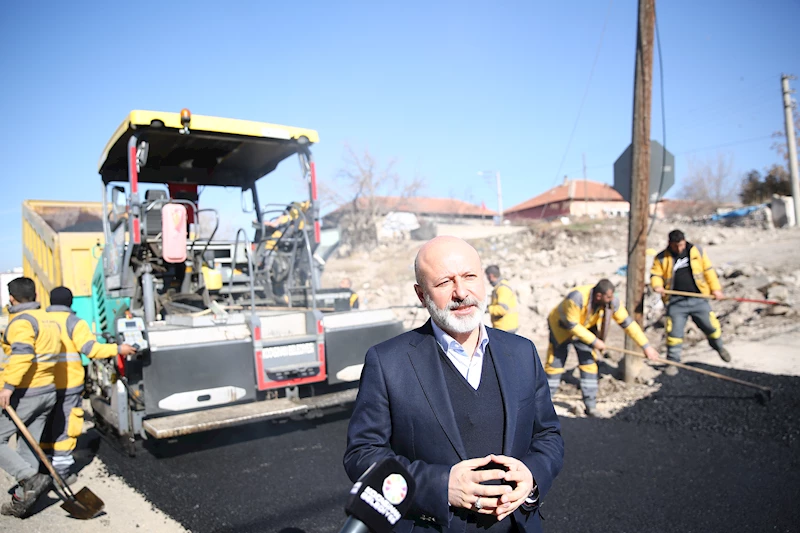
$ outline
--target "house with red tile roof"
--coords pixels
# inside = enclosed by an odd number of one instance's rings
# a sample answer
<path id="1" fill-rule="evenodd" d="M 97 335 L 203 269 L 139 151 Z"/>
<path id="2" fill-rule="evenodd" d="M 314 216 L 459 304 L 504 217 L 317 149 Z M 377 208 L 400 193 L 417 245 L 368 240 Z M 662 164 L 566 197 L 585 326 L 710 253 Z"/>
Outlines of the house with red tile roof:
<path id="1" fill-rule="evenodd" d="M 371 197 L 372 204 L 365 198 L 358 198 L 356 205 L 357 209 L 364 210 L 374 207 L 378 216 L 382 216 L 392 212 L 412 213 L 418 217 L 431 221 L 447 221 L 486 220 L 491 221 L 497 212 L 488 209 L 484 206 L 475 205 L 465 201 L 449 198 L 434 198 L 414 196 L 410 197 L 384 196 Z M 323 216 L 323 222 L 327 225 L 336 225 L 343 215 L 354 209 L 353 203 L 348 203 Z"/>
<path id="2" fill-rule="evenodd" d="M 565 216 L 585 216 L 598 217 L 627 216 L 629 209 L 629 203 L 623 200 L 622 196 L 608 184 L 587 180 L 570 180 L 565 178 L 563 183 L 541 194 L 516 205 L 504 212 L 504 217 L 511 220 L 530 219 L 550 219 Z"/>

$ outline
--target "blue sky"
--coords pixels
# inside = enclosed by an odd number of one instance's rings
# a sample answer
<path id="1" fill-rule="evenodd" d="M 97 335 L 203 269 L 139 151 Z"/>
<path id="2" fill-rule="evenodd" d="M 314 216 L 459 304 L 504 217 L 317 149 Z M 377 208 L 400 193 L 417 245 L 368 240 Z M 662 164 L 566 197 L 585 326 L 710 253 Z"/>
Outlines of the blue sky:
<path id="1" fill-rule="evenodd" d="M 345 144 L 371 151 L 382 163 L 395 158 L 402 177 L 424 176 L 426 195 L 461 198 L 496 208 L 494 184 L 477 175 L 479 170 L 500 170 L 506 208 L 546 190 L 566 175 L 580 179 L 584 153 L 590 179 L 613 182 L 612 163 L 630 143 L 636 22 L 636 0 L 553 2 L 225 2 L 158 2 L 143 0 L 133 3 L 85 2 L 3 2 L 0 6 L 0 68 L 3 74 L 0 104 L 0 180 L 4 202 L 0 209 L 0 271 L 21 265 L 20 208 L 23 199 L 100 200 L 100 183 L 95 166 L 104 144 L 130 109 L 178 110 L 186 106 L 195 113 L 278 123 L 318 129 L 322 141 L 314 149 L 320 180 L 332 182 L 342 165 Z M 800 74 L 800 56 L 792 43 L 800 13 L 799 1 L 671 1 L 657 5 L 663 57 L 668 149 L 676 155 L 677 181 L 686 173 L 688 157 L 709 158 L 720 152 L 732 154 L 738 174 L 778 162 L 769 134 L 783 128 L 780 73 Z M 285 203 L 302 194 L 296 161 L 288 161 L 258 186 L 263 201 Z M 238 192 L 219 190 L 204 193 L 203 204 L 238 212 Z M 659 74 L 654 75 L 652 138 L 661 139 Z M 570 138 L 584 93 L 586 97 L 571 143 Z"/>

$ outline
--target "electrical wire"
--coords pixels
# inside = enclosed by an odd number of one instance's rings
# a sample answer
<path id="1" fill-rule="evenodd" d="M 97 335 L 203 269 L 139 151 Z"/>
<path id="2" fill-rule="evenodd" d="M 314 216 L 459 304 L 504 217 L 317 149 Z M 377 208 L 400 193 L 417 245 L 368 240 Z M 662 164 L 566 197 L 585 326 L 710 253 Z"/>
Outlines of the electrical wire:
<path id="1" fill-rule="evenodd" d="M 732 146 L 751 143 L 771 139 L 773 138 L 774 134 L 766 134 L 761 136 L 713 145 L 698 148 L 694 148 L 675 153 L 674 155 L 682 155 L 705 151 L 710 150 Z M 607 163 L 607 164 L 588 166 L 586 170 L 609 168 L 613 168 L 614 163 Z M 575 173 L 579 171 L 578 168 L 571 173 Z"/>
<path id="2" fill-rule="evenodd" d="M 655 32 L 659 63 L 660 98 L 662 119 L 662 151 L 661 170 L 658 190 L 656 200 L 645 240 L 649 237 L 654 225 L 657 214 L 657 207 L 662 198 L 662 190 L 664 181 L 666 156 L 667 151 L 665 106 L 664 87 L 663 60 L 660 39 L 660 33 L 658 27 L 658 22 L 655 1 L 653 5 L 654 13 Z"/>
<path id="3" fill-rule="evenodd" d="M 610 16 L 611 9 L 613 4 L 613 0 L 609 0 L 605 18 L 603 24 L 600 37 L 587 82 L 579 107 L 578 112 L 569 137 L 566 148 L 553 181 L 551 187 L 557 182 L 564 164 L 569 153 L 570 148 L 581 117 L 584 106 L 590 89 L 593 76 L 599 57 L 601 51 L 605 33 Z M 544 218 L 544 214 L 549 204 L 546 204 L 540 218 Z"/>
<path id="4" fill-rule="evenodd" d="M 610 0 L 608 6 L 600 37 L 589 75 L 585 89 L 581 100 L 576 118 L 564 153 L 554 179 L 554 184 L 558 180 L 563 165 L 567 157 L 578 125 L 581 117 L 582 113 L 590 88 L 592 79 L 601 50 L 609 18 L 613 0 Z"/>
<path id="5" fill-rule="evenodd" d="M 675 155 L 682 155 L 725 147 L 737 145 L 750 143 L 773 138 L 773 134 L 763 135 L 763 136 L 724 143 L 716 145 L 699 148 L 692 149 L 681 152 Z"/>
<path id="6" fill-rule="evenodd" d="M 750 95 L 762 93 L 765 99 L 769 98 L 774 91 L 775 80 L 780 77 L 780 73 L 774 73 L 764 77 L 759 77 L 753 82 L 745 83 L 740 87 L 736 89 L 731 89 L 731 84 L 727 84 L 728 91 L 714 92 L 715 101 L 710 104 L 700 105 L 683 111 L 681 116 L 688 116 L 694 118 L 698 116 L 709 115 L 715 116 L 725 110 L 732 108 L 739 108 L 751 102 L 752 96 L 746 96 L 742 102 L 738 99 L 731 100 L 724 97 L 729 96 L 741 96 L 746 89 Z M 764 88 L 770 88 L 770 94 L 764 94 Z"/>
<path id="7" fill-rule="evenodd" d="M 658 203 L 661 199 L 661 190 L 663 186 L 664 172 L 664 161 L 666 154 L 666 131 L 665 114 L 664 91 L 664 83 L 662 53 L 660 43 L 660 37 L 658 29 L 658 21 L 655 8 L 655 1 L 653 5 L 654 15 L 655 33 L 659 62 L 659 69 L 660 95 L 662 118 L 662 158 L 661 171 L 656 203 L 653 210 L 652 216 L 651 214 L 649 227 L 645 236 L 645 241 L 652 230 L 656 216 Z M 635 239 L 629 239 L 628 257 L 630 257 L 645 229 L 646 228 L 642 227 Z M 633 212 L 628 214 L 633 217 Z M 649 196 L 648 198 L 648 207 L 649 205 Z"/>
<path id="8" fill-rule="evenodd" d="M 724 114 L 719 114 L 715 117 L 710 119 L 697 118 L 689 122 L 679 122 L 677 127 L 673 125 L 672 131 L 678 130 L 683 131 L 696 131 L 700 128 L 707 128 L 721 124 L 729 124 L 733 123 L 740 124 L 748 120 L 752 120 L 754 116 L 757 116 L 762 109 L 774 107 L 774 102 L 763 100 L 762 101 L 751 103 L 750 105 L 741 107 Z"/>

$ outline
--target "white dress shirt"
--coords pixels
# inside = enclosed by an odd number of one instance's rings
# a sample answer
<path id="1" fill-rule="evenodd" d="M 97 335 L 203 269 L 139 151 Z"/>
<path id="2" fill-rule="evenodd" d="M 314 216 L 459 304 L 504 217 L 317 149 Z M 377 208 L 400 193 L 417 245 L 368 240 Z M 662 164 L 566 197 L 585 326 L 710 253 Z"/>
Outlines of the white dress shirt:
<path id="1" fill-rule="evenodd" d="M 439 327 L 434 321 L 431 321 L 435 339 L 451 362 L 472 387 L 477 390 L 480 384 L 484 354 L 489 341 L 485 326 L 482 322 L 479 328 L 479 339 L 474 354 L 471 355 L 467 354 L 462 345 Z"/>

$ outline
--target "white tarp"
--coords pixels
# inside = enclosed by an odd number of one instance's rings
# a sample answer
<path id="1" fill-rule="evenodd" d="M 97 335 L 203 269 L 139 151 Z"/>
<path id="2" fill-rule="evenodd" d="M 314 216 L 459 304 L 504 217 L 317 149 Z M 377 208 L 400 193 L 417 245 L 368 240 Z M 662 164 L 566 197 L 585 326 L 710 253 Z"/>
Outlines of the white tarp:
<path id="1" fill-rule="evenodd" d="M 379 238 L 402 238 L 410 232 L 421 227 L 415 214 L 406 212 L 389 212 L 380 225 L 380 229 Z"/>

